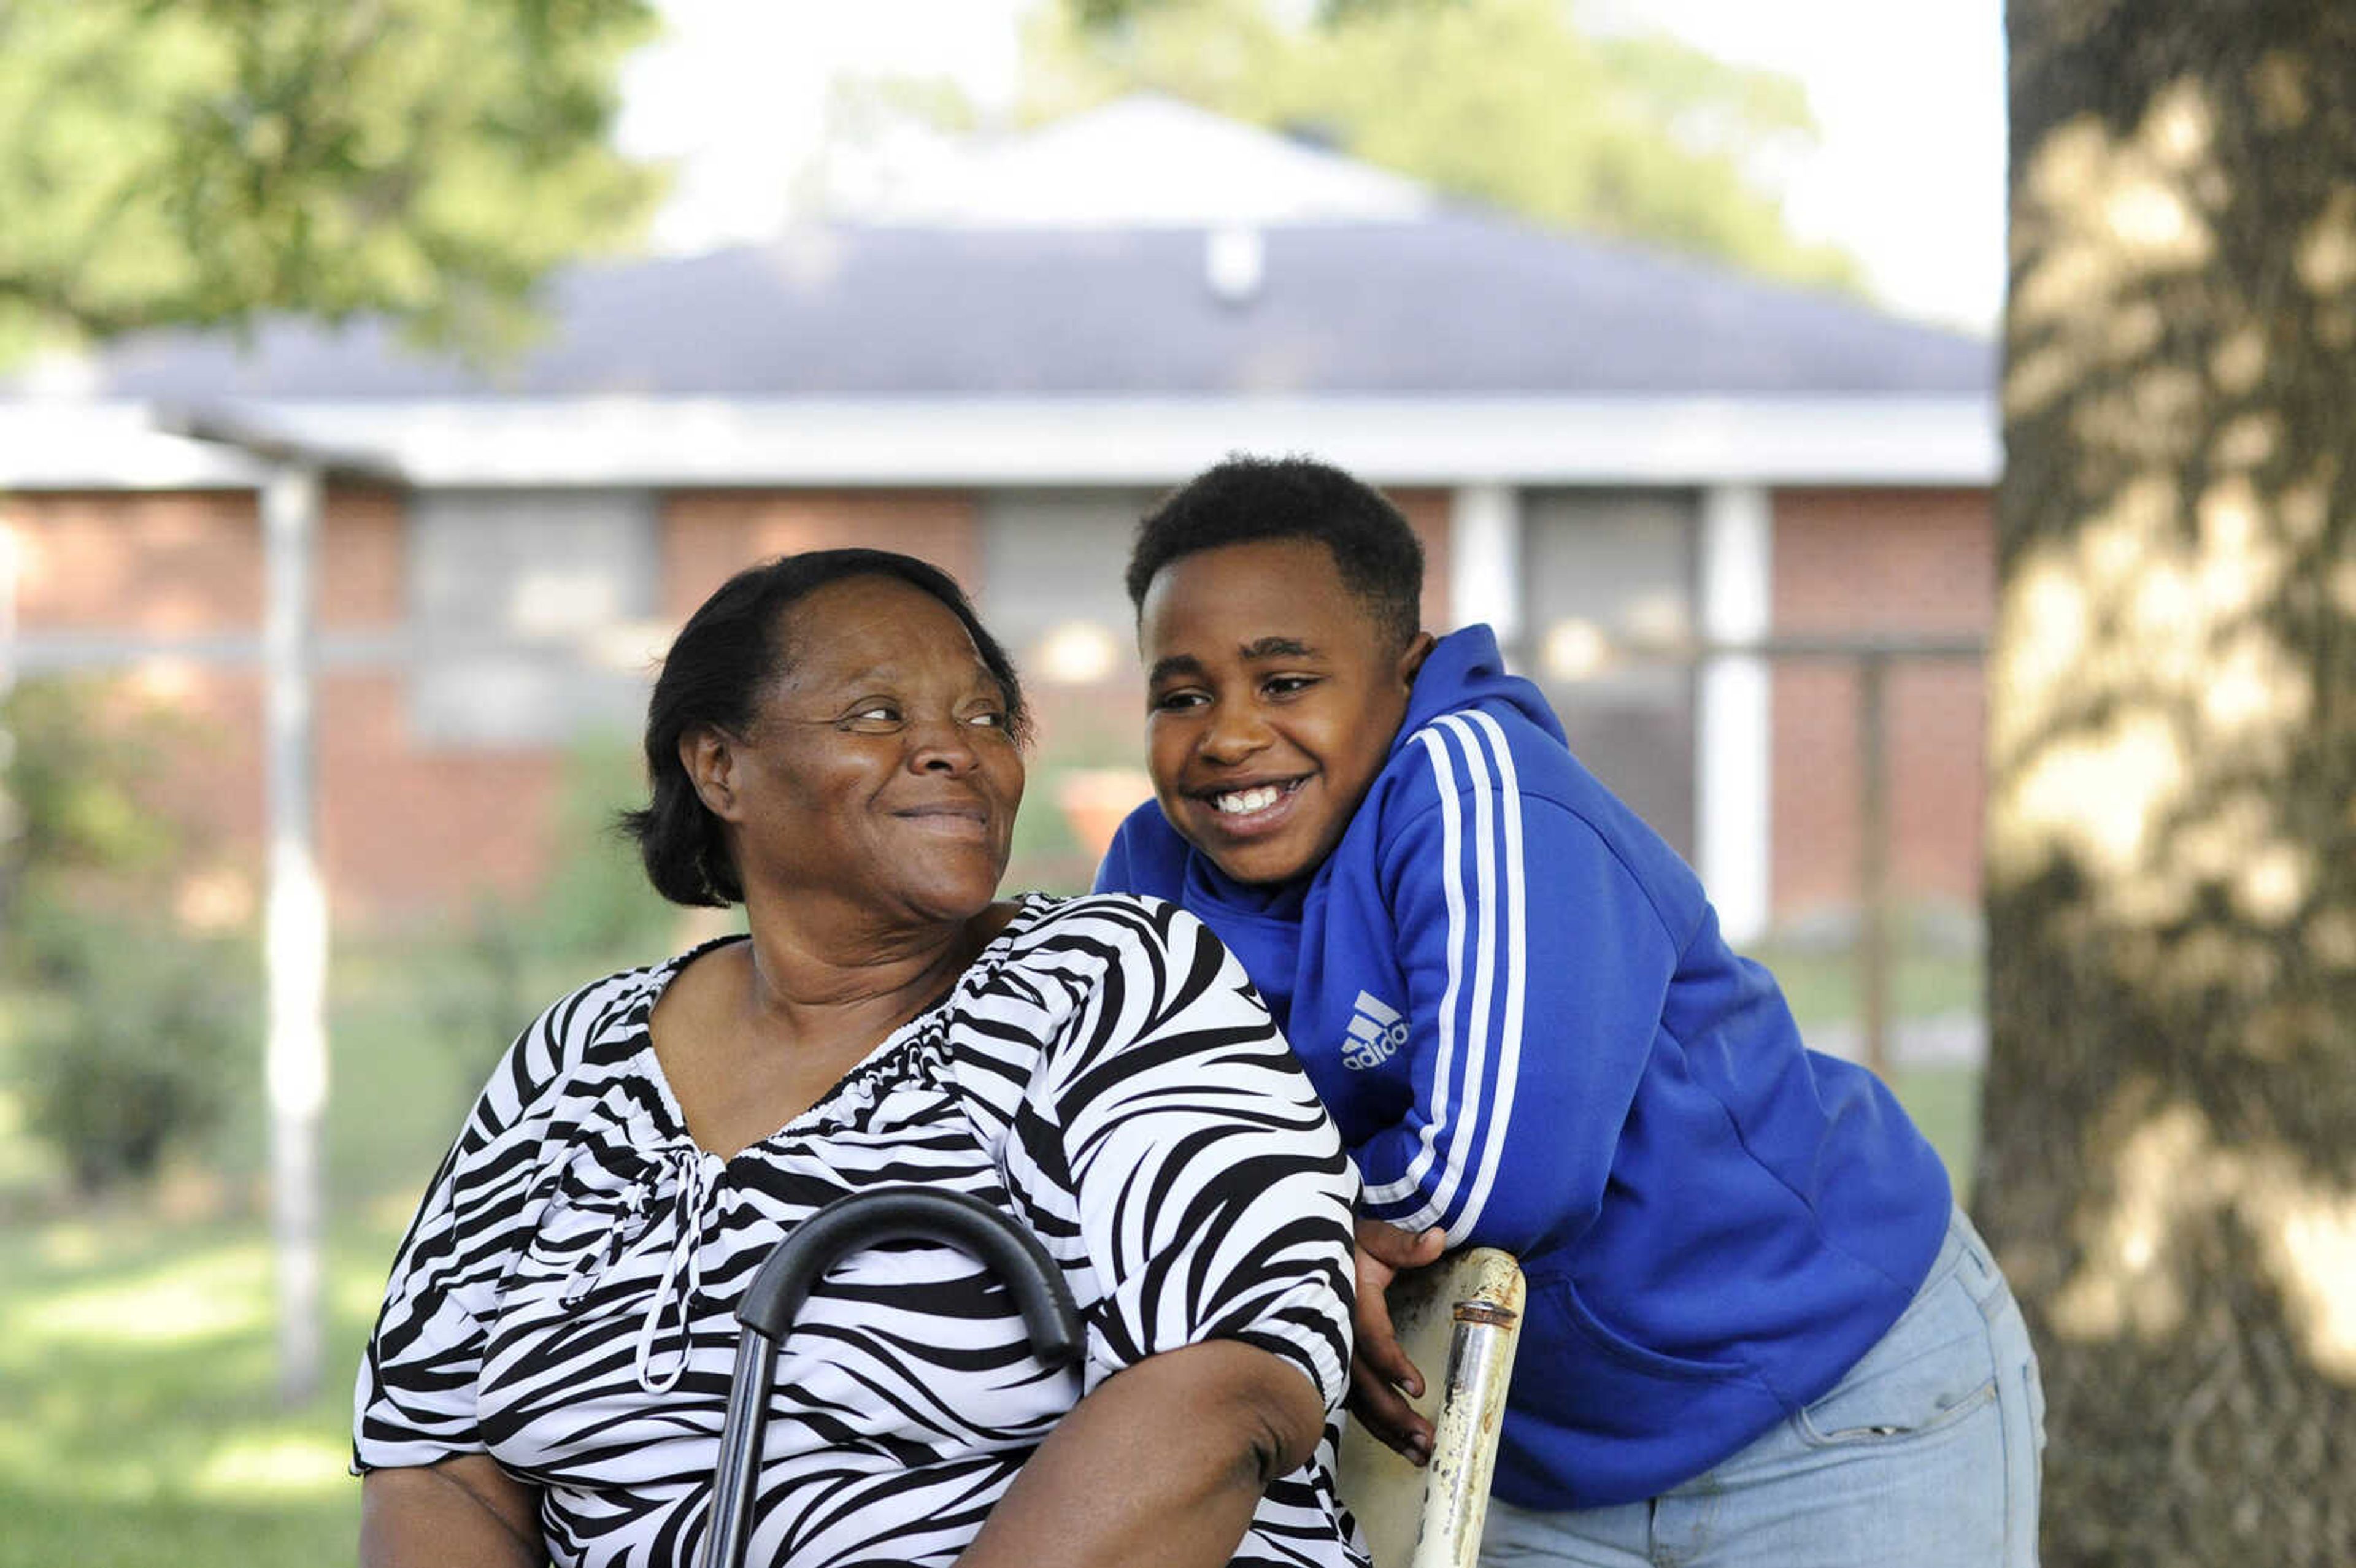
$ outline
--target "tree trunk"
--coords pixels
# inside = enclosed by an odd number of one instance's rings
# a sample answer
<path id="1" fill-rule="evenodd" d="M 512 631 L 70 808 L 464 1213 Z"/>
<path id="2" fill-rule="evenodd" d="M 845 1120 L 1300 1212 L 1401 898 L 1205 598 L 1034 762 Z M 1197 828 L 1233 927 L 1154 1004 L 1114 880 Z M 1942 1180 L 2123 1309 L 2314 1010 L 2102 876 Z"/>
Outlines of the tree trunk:
<path id="1" fill-rule="evenodd" d="M 2345 0 L 2011 0 L 2011 273 L 2003 384 L 2008 464 L 1998 502 L 2000 614 L 1990 669 L 1989 1001 L 1993 1041 L 1976 1207 L 2030 1316 L 2050 1395 L 2044 1537 L 2049 1564 L 2356 1564 L 2356 5 Z"/>

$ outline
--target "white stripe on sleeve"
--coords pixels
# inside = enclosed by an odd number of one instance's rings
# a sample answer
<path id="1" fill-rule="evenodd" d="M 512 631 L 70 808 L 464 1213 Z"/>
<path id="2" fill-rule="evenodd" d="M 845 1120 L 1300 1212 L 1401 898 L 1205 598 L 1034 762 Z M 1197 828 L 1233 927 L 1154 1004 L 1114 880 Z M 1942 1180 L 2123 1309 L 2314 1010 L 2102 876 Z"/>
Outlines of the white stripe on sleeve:
<path id="1" fill-rule="evenodd" d="M 1414 738 L 1425 747 L 1431 764 L 1441 812 L 1443 894 L 1449 920 L 1448 976 L 1437 1020 L 1438 1046 L 1432 1078 L 1430 1114 L 1420 1132 L 1421 1146 L 1399 1178 L 1388 1183 L 1365 1185 L 1364 1196 L 1368 1203 L 1395 1204 L 1415 1195 L 1435 1155 L 1434 1142 L 1448 1115 L 1455 1040 L 1455 1015 L 1461 989 L 1465 912 L 1461 872 L 1462 819 L 1453 768 L 1445 741 L 1430 727 L 1417 732 Z M 1438 1210 L 1429 1202 L 1393 1221 L 1408 1229 L 1421 1229 L 1438 1221 Z"/>
<path id="2" fill-rule="evenodd" d="M 1526 964 L 1527 897 L 1518 778 L 1505 737 L 1493 716 L 1475 710 L 1467 716 L 1487 735 L 1498 770 L 1503 823 L 1502 861 L 1506 891 L 1501 914 L 1506 946 L 1498 1022 L 1496 1074 L 1494 1090 L 1482 1110 L 1482 1157 L 1473 1186 L 1454 1231 L 1470 1232 L 1483 1212 L 1500 1165 L 1516 1092 L 1524 1028 Z"/>
<path id="3" fill-rule="evenodd" d="M 1411 1229 L 1441 1222 L 1462 1194 L 1461 1210 L 1448 1225 L 1451 1244 L 1461 1243 L 1478 1221 L 1495 1182 L 1517 1083 L 1525 1015 L 1526 884 L 1518 782 L 1505 736 L 1494 719 L 1477 711 L 1444 716 L 1417 735 L 1430 758 L 1441 806 L 1443 890 L 1448 915 L 1448 978 L 1437 1022 L 1440 1039 L 1432 1082 L 1430 1114 L 1419 1135 L 1421 1146 L 1399 1179 L 1365 1189 L 1370 1203 L 1395 1204 L 1416 1195 L 1437 1159 L 1440 1168 L 1427 1202 L 1395 1221 Z M 1478 910 L 1468 909 L 1462 885 L 1466 837 L 1453 759 L 1439 731 L 1444 729 L 1463 748 L 1466 781 L 1475 806 L 1470 843 Z M 1461 1022 L 1464 1048 L 1459 1085 L 1459 1008 L 1468 965 L 1473 980 L 1471 1016 Z M 1492 802 L 1493 777 L 1501 801 Z"/>

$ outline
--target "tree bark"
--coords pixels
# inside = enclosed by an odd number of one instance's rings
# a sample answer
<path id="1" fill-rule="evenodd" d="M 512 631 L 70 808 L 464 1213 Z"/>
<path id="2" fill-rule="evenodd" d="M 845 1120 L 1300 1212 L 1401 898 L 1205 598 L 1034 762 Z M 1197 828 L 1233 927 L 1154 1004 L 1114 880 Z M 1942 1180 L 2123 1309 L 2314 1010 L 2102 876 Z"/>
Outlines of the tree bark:
<path id="1" fill-rule="evenodd" d="M 2337 0 L 2011 0 L 2011 268 L 2002 389 L 2008 461 L 1998 502 L 2000 611 L 1990 666 L 1989 1007 L 1993 1040 L 1975 1206 L 2029 1314 L 2050 1396 L 2044 1539 L 2049 1564 L 2356 1563 L 2356 5 Z"/>

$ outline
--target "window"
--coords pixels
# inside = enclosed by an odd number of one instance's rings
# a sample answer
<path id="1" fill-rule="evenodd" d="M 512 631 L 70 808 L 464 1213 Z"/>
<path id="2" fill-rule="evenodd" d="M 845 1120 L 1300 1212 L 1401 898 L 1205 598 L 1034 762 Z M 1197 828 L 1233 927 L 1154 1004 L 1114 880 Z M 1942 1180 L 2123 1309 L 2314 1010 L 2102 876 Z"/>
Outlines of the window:
<path id="1" fill-rule="evenodd" d="M 1028 680 L 1066 687 L 1127 681 L 1134 661 L 1133 616 L 1122 584 L 1135 523 L 1155 501 L 1151 493 L 1108 490 L 1058 493 L 992 492 L 984 498 L 982 609 L 986 622 L 1013 654 Z"/>
<path id="2" fill-rule="evenodd" d="M 980 612 L 984 622 L 1016 660 L 1037 718 L 1039 738 L 1007 885 L 1084 891 L 1119 818 L 1151 792 L 1143 768 L 1143 688 L 1136 659 L 1133 617 L 1122 582 L 1135 523 L 1157 498 L 1151 491 L 1108 490 L 989 493 L 983 504 Z"/>
<path id="3" fill-rule="evenodd" d="M 410 504 L 410 615 L 418 650 L 410 685 L 412 724 L 428 742 L 456 746 L 506 747 L 558 744 L 588 729 L 636 731 L 644 720 L 658 567 L 655 500 L 647 492 L 421 492 Z"/>
<path id="4" fill-rule="evenodd" d="M 1676 656 L 1631 656 L 1630 645 L 1674 643 L 1692 635 L 1697 512 L 1694 497 L 1685 493 L 1535 492 L 1525 496 L 1526 637 L 1515 665 L 1542 685 L 1580 760 L 1681 853 L 1691 858 L 1694 839 L 1693 671 Z"/>

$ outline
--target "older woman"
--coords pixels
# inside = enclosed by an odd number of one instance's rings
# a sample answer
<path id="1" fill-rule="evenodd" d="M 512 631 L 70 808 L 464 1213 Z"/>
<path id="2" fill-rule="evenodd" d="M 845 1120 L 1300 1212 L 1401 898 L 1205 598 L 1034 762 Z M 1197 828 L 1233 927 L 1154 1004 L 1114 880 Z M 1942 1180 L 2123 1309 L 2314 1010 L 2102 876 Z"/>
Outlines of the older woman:
<path id="1" fill-rule="evenodd" d="M 1362 1564 L 1331 1485 L 1331 1414 L 1346 1381 L 1351 1183 L 1336 1136 L 1235 962 L 1185 913 L 1123 899 L 994 901 L 1023 786 L 1023 707 L 1012 667 L 949 579 L 918 560 L 871 550 L 792 556 L 732 579 L 684 626 L 657 682 L 645 740 L 653 801 L 630 819 L 655 886 L 677 902 L 744 905 L 750 933 L 591 984 L 556 1004 L 516 1041 L 476 1106 L 403 1243 L 357 1387 L 355 1467 L 364 1475 L 361 1561 L 370 1565 L 688 1563 L 703 1541 L 742 1291 L 776 1241 L 828 1200 L 879 1184 L 921 1182 L 977 1196 L 1030 1228 L 1059 1266 L 1087 1326 L 1083 1373 L 1052 1373 L 1032 1357 L 1010 1296 L 959 1252 L 913 1242 L 852 1254 L 830 1275 L 783 1346 L 748 1554 L 757 1563 Z"/>

